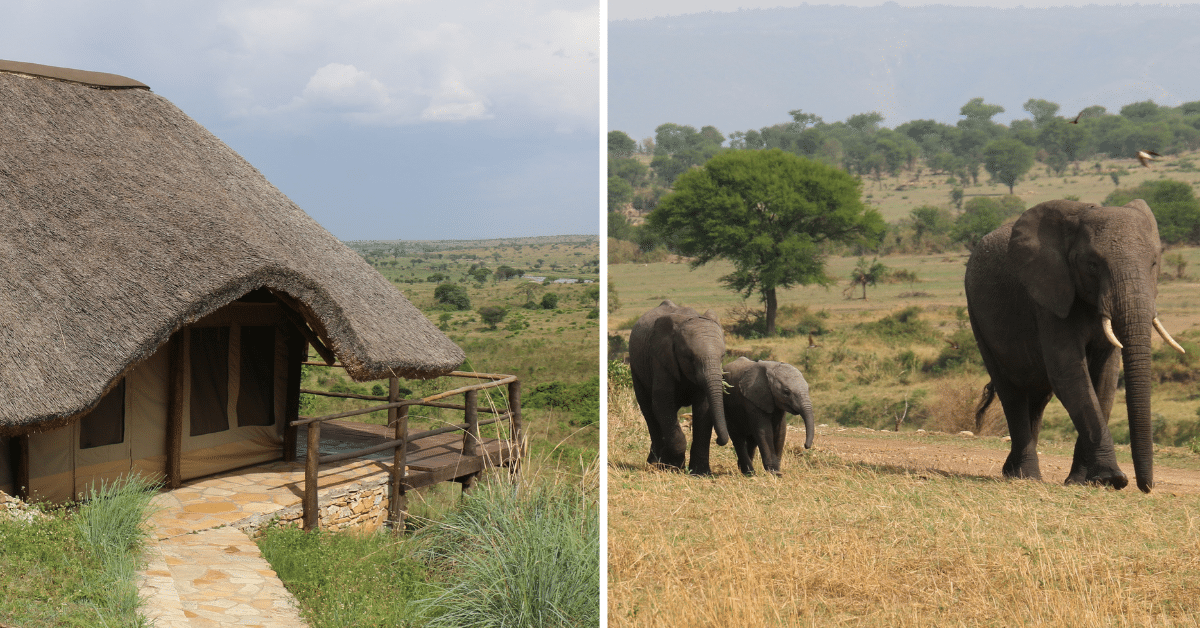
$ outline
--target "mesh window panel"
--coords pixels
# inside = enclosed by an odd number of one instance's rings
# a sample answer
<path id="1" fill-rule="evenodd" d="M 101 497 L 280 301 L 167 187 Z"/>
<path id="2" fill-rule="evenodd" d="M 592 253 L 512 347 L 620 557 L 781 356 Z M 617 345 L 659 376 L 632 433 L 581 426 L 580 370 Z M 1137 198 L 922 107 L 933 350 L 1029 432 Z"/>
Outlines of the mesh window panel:
<path id="1" fill-rule="evenodd" d="M 238 426 L 266 426 L 274 424 L 274 372 L 275 350 L 275 326 L 248 326 L 241 328 L 240 353 L 240 383 L 237 404 Z"/>
<path id="2" fill-rule="evenodd" d="M 190 405 L 190 435 L 195 436 L 229 430 L 228 407 L 228 391 L 229 368 L 228 360 L 230 327 L 202 327 L 191 329 L 190 356 L 191 378 Z"/>
<path id="3" fill-rule="evenodd" d="M 107 445 L 118 444 L 124 441 L 125 397 L 125 382 L 123 378 L 120 383 L 104 397 L 96 408 L 81 419 L 79 428 L 80 438 L 79 449 L 87 449 Z"/>

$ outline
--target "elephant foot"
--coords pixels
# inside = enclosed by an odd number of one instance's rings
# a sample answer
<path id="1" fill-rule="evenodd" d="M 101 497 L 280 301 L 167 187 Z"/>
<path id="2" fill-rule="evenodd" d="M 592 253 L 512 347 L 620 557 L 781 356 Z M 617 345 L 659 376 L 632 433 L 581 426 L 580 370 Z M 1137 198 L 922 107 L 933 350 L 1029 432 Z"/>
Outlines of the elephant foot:
<path id="1" fill-rule="evenodd" d="M 656 451 L 652 449 L 647 458 L 647 463 L 650 467 L 678 470 L 684 469 L 684 456 L 682 452 L 676 455 L 669 453 Z"/>
<path id="2" fill-rule="evenodd" d="M 689 469 L 689 474 L 697 476 L 708 476 L 712 475 L 711 469 L 707 465 L 701 468 L 695 467 Z"/>
<path id="3" fill-rule="evenodd" d="M 1117 490 L 1125 488 L 1128 484 L 1128 478 L 1119 468 L 1099 467 L 1088 468 L 1080 466 L 1072 469 L 1065 482 L 1066 485 L 1079 484 L 1091 485 L 1110 486 Z"/>
<path id="4" fill-rule="evenodd" d="M 1010 454 L 1002 469 L 1003 477 L 1010 479 L 1029 479 L 1042 480 L 1039 462 L 1036 457 L 1017 456 Z"/>

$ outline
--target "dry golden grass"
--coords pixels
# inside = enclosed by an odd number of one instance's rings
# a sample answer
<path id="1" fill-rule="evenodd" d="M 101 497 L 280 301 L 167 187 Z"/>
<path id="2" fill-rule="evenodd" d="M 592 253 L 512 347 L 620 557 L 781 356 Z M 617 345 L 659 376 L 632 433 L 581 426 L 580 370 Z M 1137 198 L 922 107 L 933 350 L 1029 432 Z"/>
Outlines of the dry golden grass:
<path id="1" fill-rule="evenodd" d="M 643 461 L 648 443 L 644 423 L 628 390 L 610 391 L 608 537 L 608 626 L 1157 626 L 1196 625 L 1200 616 L 1200 517 L 1195 499 L 1044 484 L 913 473 L 900 469 L 847 463 L 821 451 L 788 450 L 784 478 L 740 476 L 729 448 L 714 448 L 714 476 L 705 478 L 647 470 Z"/>

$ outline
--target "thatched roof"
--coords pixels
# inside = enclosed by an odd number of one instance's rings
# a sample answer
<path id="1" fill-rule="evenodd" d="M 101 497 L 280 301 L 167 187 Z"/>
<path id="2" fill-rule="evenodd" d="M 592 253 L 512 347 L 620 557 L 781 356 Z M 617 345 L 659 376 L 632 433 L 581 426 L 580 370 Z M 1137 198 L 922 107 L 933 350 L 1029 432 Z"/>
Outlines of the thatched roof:
<path id="1" fill-rule="evenodd" d="M 464 361 L 464 354 L 378 273 L 301 210 L 246 161 L 168 101 L 124 77 L 86 73 L 0 61 L 0 423 L 0 434 L 64 424 L 92 407 L 128 368 L 154 353 L 176 331 L 256 289 L 265 287 L 290 296 L 310 325 L 359 381 L 389 376 L 428 378 L 450 372 Z"/>

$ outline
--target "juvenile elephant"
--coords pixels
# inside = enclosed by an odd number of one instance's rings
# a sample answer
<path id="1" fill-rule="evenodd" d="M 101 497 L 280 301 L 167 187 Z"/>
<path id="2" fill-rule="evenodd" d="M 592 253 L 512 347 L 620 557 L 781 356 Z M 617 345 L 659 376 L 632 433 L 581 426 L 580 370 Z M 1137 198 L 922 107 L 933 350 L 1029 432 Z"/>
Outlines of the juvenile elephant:
<path id="1" fill-rule="evenodd" d="M 1005 412 L 1011 438 L 1011 450 L 1002 469 L 1006 477 L 1042 478 L 1036 449 L 1044 409 L 1052 395 L 1058 396 L 1079 432 L 1067 484 L 1092 483 L 1122 488 L 1129 482 L 1117 463 L 1108 423 L 1122 361 L 1134 468 L 1139 489 L 1148 493 L 1153 485 L 1153 452 L 1150 399 L 1150 340 L 1152 327 L 1177 350 L 1182 351 L 1158 321 L 1155 303 L 1162 245 L 1153 213 L 1140 198 L 1120 208 L 1065 200 L 1044 202 L 1024 212 L 1015 223 L 998 228 L 980 241 L 966 265 L 965 285 L 970 321 L 990 379 L 977 413 L 978 418 L 997 395 Z"/>
<path id="2" fill-rule="evenodd" d="M 753 474 L 753 459 L 756 446 L 762 453 L 762 460 L 765 471 L 781 476 L 780 459 L 784 449 L 787 427 L 785 411 L 803 418 L 806 430 L 805 449 L 811 448 L 814 435 L 814 416 L 807 383 L 800 371 L 790 364 L 771 361 L 751 361 L 743 356 L 725 366 L 724 379 L 730 386 L 725 402 L 725 409 L 730 435 L 737 455 L 740 472 L 748 475 Z"/>
<path id="3" fill-rule="evenodd" d="M 730 439 L 726 424 L 723 400 L 722 360 L 725 352 L 724 333 L 717 317 L 711 310 L 702 315 L 666 300 L 657 307 L 640 317 L 632 330 L 629 341 L 629 360 L 636 398 L 647 424 L 651 439 L 648 463 L 683 469 L 686 440 L 676 415 L 681 407 L 691 405 L 693 413 L 693 436 L 690 465 L 691 473 L 704 474 L 710 473 L 709 448 L 715 426 L 718 445 L 726 445 Z"/>

